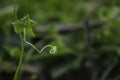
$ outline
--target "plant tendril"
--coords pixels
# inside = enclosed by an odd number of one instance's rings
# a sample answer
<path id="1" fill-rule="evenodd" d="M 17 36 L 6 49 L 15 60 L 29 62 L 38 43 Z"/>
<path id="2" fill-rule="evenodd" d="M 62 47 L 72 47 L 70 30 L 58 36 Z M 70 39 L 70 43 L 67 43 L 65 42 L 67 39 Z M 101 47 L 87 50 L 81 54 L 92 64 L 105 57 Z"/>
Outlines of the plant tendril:
<path id="1" fill-rule="evenodd" d="M 48 45 L 44 46 L 41 50 L 37 49 L 34 45 L 29 42 L 26 41 L 26 44 L 30 45 L 31 47 L 35 49 L 38 53 L 42 53 L 45 48 L 50 47 L 51 48 L 49 52 L 51 53 L 49 54 L 53 54 L 57 51 L 57 47 L 52 45 Z"/>

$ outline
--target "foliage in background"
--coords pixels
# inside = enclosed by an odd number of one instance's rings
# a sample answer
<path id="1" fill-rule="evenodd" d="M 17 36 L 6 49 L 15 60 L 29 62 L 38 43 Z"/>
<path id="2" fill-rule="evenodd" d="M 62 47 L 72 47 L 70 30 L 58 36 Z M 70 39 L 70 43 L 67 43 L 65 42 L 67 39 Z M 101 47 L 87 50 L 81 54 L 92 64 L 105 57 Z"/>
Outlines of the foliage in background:
<path id="1" fill-rule="evenodd" d="M 91 31 L 92 43 L 92 50 L 95 59 L 96 65 L 99 71 L 99 77 L 101 77 L 104 72 L 112 63 L 116 62 L 120 62 L 120 48 L 119 50 L 120 39 L 119 34 L 120 36 L 120 26 L 119 28 L 120 22 L 120 1 L 118 0 L 64 0 L 23 0 L 25 1 L 21 0 L 20 1 L 18 5 L 18 18 L 20 18 L 24 16 L 29 13 L 32 18 L 37 22 L 39 23 L 35 28 L 39 27 L 43 28 L 44 27 L 48 28 L 48 30 L 46 34 L 38 34 L 35 39 L 27 36 L 27 39 L 38 47 L 41 48 L 45 45 L 50 43 L 58 46 L 59 51 L 57 55 L 52 56 L 48 54 L 48 50 L 45 51 L 41 54 L 36 55 L 37 52 L 33 50 L 33 49 L 26 45 L 25 46 L 26 53 L 25 55 L 24 64 L 22 65 L 28 64 L 37 68 L 43 69 L 45 66 L 46 68 L 45 72 L 49 71 L 50 75 L 55 79 L 60 80 L 70 80 L 79 79 L 78 75 L 79 76 L 85 80 L 88 80 L 89 76 L 88 72 L 83 68 L 84 64 L 83 64 L 86 59 L 86 55 L 83 49 L 84 49 L 84 36 L 83 31 L 73 32 L 72 32 L 68 34 L 59 34 L 57 31 L 56 24 L 61 24 L 78 23 L 83 22 L 83 20 L 85 16 L 89 16 L 91 21 L 96 20 L 101 20 L 105 22 L 105 25 L 98 29 L 95 29 Z M 19 46 L 20 48 L 20 43 L 19 39 L 14 32 L 11 23 L 14 19 L 13 18 L 13 4 L 12 0 L 6 0 L 8 1 L 1 0 L 0 3 L 0 45 L 0 67 L 1 65 L 0 72 L 0 80 L 4 80 L 6 75 L 8 74 L 9 79 L 6 80 L 12 80 L 13 72 L 14 72 L 17 65 L 18 59 L 20 55 L 20 51 Z M 118 67 L 117 70 L 112 71 L 112 73 L 107 77 L 113 80 L 119 80 L 119 77 L 120 73 L 118 73 L 119 69 Z M 37 75 L 33 74 L 35 73 L 31 73 L 25 76 L 23 80 L 33 80 L 38 79 Z M 56 42 L 51 43 L 49 42 L 54 41 Z M 8 71 L 9 71 L 11 75 L 9 75 Z M 25 74 L 21 75 L 24 76 Z M 118 79 L 114 79 L 117 78 L 118 76 Z M 5 75 L 2 74 L 5 73 Z"/>

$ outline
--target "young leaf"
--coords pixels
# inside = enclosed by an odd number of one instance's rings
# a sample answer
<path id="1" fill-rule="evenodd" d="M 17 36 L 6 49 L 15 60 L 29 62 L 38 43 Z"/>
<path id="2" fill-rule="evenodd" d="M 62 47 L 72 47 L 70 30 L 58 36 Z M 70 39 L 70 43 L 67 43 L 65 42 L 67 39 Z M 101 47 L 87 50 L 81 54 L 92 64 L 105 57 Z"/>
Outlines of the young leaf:
<path id="1" fill-rule="evenodd" d="M 13 23 L 12 22 L 15 32 L 17 33 L 21 33 L 23 30 L 21 26 L 21 22 L 19 20 L 17 21 Z"/>
<path id="2" fill-rule="evenodd" d="M 27 16 L 26 16 L 20 20 L 17 21 L 13 23 L 14 29 L 16 33 L 19 33 L 23 32 L 24 34 L 24 28 L 27 35 L 28 34 L 30 36 L 34 37 L 35 35 L 31 27 L 35 26 L 36 22 L 30 19 L 28 14 Z"/>
<path id="3" fill-rule="evenodd" d="M 26 28 L 26 33 L 30 36 L 35 37 L 35 35 L 31 27 L 27 27 L 29 28 Z"/>
<path id="4" fill-rule="evenodd" d="M 34 37 L 35 35 L 31 27 L 35 26 L 36 22 L 30 19 L 28 14 L 27 16 L 26 16 L 22 19 L 21 20 L 21 21 L 23 25 L 26 29 L 26 34 L 28 34 L 30 36 Z"/>
<path id="5" fill-rule="evenodd" d="M 31 27 L 35 26 L 36 22 L 30 19 L 28 14 L 27 16 L 26 16 L 22 19 L 21 20 L 21 21 L 25 27 Z"/>

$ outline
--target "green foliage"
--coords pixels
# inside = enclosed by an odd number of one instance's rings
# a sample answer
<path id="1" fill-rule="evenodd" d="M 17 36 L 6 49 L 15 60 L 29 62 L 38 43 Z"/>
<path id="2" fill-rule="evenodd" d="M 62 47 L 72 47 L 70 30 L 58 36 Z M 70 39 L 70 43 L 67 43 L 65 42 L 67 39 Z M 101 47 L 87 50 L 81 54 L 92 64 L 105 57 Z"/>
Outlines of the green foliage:
<path id="1" fill-rule="evenodd" d="M 19 34 L 24 32 L 24 28 L 27 35 L 28 33 L 28 35 L 33 37 L 34 35 L 35 37 L 34 31 L 33 33 L 32 27 L 36 25 L 36 22 L 30 19 L 29 16 L 30 15 L 25 16 L 24 18 L 13 23 L 14 28 L 15 32 Z"/>
<path id="2" fill-rule="evenodd" d="M 13 68 L 15 69 L 16 67 L 16 60 L 13 59 L 15 59 L 19 60 L 20 55 L 22 50 L 19 48 L 21 45 L 20 40 L 16 35 L 13 30 L 13 29 L 10 24 L 12 23 L 14 27 L 15 32 L 19 35 L 19 34 L 23 36 L 21 40 L 23 40 L 27 42 L 29 41 L 33 43 L 28 46 L 29 44 L 28 45 L 24 44 L 25 50 L 24 58 L 25 60 L 24 64 L 30 64 L 30 66 L 38 67 L 39 69 L 43 69 L 39 66 L 43 66 L 45 65 L 49 66 L 48 70 L 46 72 L 50 70 L 50 75 L 52 75 L 54 79 L 63 80 L 69 80 L 73 78 L 74 78 L 79 74 L 80 75 L 85 74 L 85 77 L 83 79 L 89 76 L 86 70 L 81 66 L 85 66 L 83 64 L 87 57 L 84 51 L 84 34 L 82 30 L 77 32 L 63 33 L 62 34 L 57 31 L 61 29 L 61 25 L 71 24 L 74 23 L 74 24 L 82 22 L 84 21 L 82 21 L 85 16 L 89 16 L 90 17 L 90 21 L 99 20 L 105 21 L 105 25 L 100 27 L 101 28 L 97 29 L 91 30 L 92 44 L 92 50 L 91 48 L 95 61 L 97 67 L 101 74 L 102 73 L 110 66 L 107 65 L 109 65 L 116 61 L 120 62 L 120 36 L 119 38 L 120 32 L 120 26 L 119 28 L 120 22 L 120 5 L 119 7 L 120 1 L 118 0 L 101 0 L 97 1 L 93 0 L 23 0 L 19 0 L 19 2 L 16 6 L 17 12 L 17 20 L 13 22 L 13 1 L 7 0 L 6 1 L 2 0 L 3 1 L 0 1 L 0 34 L 0 66 L 1 66 L 0 70 L 0 74 L 2 74 L 7 71 L 11 74 L 15 71 L 9 71 L 9 70 Z M 30 75 L 26 76 L 28 75 L 23 74 L 24 78 L 30 80 L 38 79 L 37 75 L 34 76 L 34 74 L 30 73 Z M 42 48 L 43 48 L 48 44 L 52 45 L 52 47 L 47 49 L 45 48 L 43 52 L 37 55 L 35 54 L 40 52 Z M 111 75 L 114 71 L 109 75 L 113 78 L 117 77 L 119 73 L 115 72 L 115 76 Z M 51 51 L 54 52 L 54 49 L 56 52 L 56 46 L 57 48 L 57 52 L 52 55 L 47 52 Z M 28 14 L 29 12 L 30 16 L 28 15 L 21 19 L 21 17 L 27 14 Z M 37 27 L 35 26 L 41 27 L 39 28 L 41 29 L 36 31 Z M 41 33 L 37 34 L 35 38 L 35 33 L 39 32 Z M 35 21 L 34 21 L 30 19 L 31 16 Z M 34 50 L 36 47 L 38 51 Z M 67 75 L 71 76 L 69 79 Z M 57 24 L 60 27 L 56 27 Z M 71 71 L 77 71 L 75 72 L 69 72 Z M 37 23 L 39 25 L 36 25 L 36 21 Z M 74 76 L 74 74 L 78 74 L 77 75 Z M 2 79 L 0 75 L 0 79 L 4 80 Z M 5 77 L 7 76 L 4 73 Z M 71 28 L 75 28 L 74 26 Z M 29 46 L 33 46 L 32 48 Z M 81 71 L 84 70 L 83 72 Z"/>
<path id="3" fill-rule="evenodd" d="M 19 48 L 17 47 L 8 46 L 4 46 L 4 49 L 9 53 L 9 57 L 10 55 L 13 59 L 14 58 L 18 59 L 20 55 L 20 51 L 21 52 Z"/>

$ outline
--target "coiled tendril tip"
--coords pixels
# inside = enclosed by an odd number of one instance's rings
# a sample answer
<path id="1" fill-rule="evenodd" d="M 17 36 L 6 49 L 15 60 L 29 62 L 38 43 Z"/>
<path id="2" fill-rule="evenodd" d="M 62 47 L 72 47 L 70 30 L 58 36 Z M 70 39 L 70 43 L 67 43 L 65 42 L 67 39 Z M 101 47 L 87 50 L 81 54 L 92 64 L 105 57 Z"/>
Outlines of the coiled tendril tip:
<path id="1" fill-rule="evenodd" d="M 51 53 L 49 54 L 53 54 L 57 52 L 57 47 L 56 46 L 52 46 L 49 52 Z"/>

